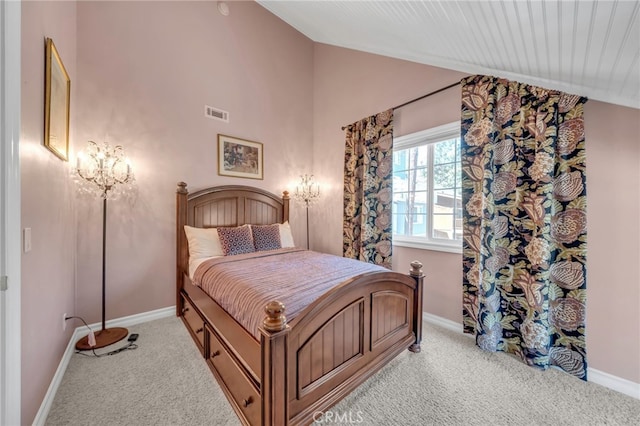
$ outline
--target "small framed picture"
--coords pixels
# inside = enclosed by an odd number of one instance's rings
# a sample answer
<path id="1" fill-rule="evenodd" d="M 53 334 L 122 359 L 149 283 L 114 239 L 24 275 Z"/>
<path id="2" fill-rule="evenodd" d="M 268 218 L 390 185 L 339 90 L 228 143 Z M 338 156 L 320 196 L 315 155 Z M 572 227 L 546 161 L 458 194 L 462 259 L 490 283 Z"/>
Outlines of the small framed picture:
<path id="1" fill-rule="evenodd" d="M 227 176 L 256 179 L 263 179 L 263 147 L 262 143 L 237 138 L 225 135 L 218 134 L 218 175 Z"/>
<path id="2" fill-rule="evenodd" d="M 45 118 L 44 145 L 57 156 L 64 161 L 68 161 L 69 127 L 70 93 L 70 79 L 54 44 L 52 38 L 46 38 L 45 74 Z"/>

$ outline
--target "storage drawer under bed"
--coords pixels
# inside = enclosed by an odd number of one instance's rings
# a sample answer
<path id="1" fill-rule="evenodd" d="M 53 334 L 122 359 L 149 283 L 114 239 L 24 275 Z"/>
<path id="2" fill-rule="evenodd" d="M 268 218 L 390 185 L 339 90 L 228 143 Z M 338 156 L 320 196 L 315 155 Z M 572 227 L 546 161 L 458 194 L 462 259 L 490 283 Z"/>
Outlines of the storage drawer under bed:
<path id="1" fill-rule="evenodd" d="M 205 341 L 204 324 L 204 320 L 187 299 L 183 295 L 182 300 L 183 305 L 182 312 L 182 318 L 194 339 L 198 343 L 198 347 L 201 353 L 204 355 Z"/>
<path id="2" fill-rule="evenodd" d="M 219 339 L 213 330 L 207 326 L 207 331 L 209 344 L 208 361 L 209 365 L 224 383 L 225 391 L 232 403 L 234 409 L 248 424 L 260 424 L 261 418 L 261 403 L 260 396 L 258 391 L 245 375 L 242 369 L 238 366 Z"/>

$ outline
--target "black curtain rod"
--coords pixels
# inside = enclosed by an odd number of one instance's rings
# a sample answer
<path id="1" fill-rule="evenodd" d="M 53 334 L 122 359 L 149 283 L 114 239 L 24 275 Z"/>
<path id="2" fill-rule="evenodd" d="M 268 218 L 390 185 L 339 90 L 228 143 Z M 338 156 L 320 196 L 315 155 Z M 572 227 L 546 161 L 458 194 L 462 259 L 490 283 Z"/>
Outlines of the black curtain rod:
<path id="1" fill-rule="evenodd" d="M 415 102 L 431 96 L 451 88 L 459 85 L 460 83 L 461 82 L 457 82 L 447 86 L 434 91 L 419 97 L 406 102 L 395 107 L 392 109 L 398 109 Z"/>
<path id="2" fill-rule="evenodd" d="M 398 109 L 413 103 L 431 96 L 456 86 L 460 85 L 460 82 L 456 82 L 445 87 L 441 88 L 429 93 L 401 104 L 392 108 L 395 109 L 393 110 Z M 344 126 L 340 129 L 344 130 L 349 126 Z"/>

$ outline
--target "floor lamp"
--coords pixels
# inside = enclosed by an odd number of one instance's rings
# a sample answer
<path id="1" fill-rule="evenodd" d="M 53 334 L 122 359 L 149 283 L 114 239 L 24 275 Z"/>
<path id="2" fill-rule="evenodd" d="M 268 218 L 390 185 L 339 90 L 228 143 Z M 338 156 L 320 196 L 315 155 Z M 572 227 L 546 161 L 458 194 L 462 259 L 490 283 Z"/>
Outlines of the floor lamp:
<path id="1" fill-rule="evenodd" d="M 306 210 L 306 225 L 307 247 L 309 250 L 309 205 L 318 200 L 320 195 L 320 189 L 318 184 L 314 182 L 313 175 L 304 174 L 300 176 L 301 180 L 297 186 L 293 195 L 295 199 L 305 204 Z"/>
<path id="2" fill-rule="evenodd" d="M 111 147 L 105 143 L 100 145 L 90 140 L 85 150 L 78 154 L 76 172 L 79 177 L 84 189 L 102 198 L 103 204 L 102 245 L 102 325 L 101 330 L 95 333 L 95 342 L 92 335 L 87 336 L 79 340 L 76 344 L 76 350 L 87 350 L 105 347 L 125 338 L 128 334 L 128 329 L 119 327 L 106 328 L 105 321 L 106 277 L 106 233 L 107 199 L 124 192 L 133 180 L 133 175 L 130 164 L 124 155 L 123 147 L 119 146 Z"/>

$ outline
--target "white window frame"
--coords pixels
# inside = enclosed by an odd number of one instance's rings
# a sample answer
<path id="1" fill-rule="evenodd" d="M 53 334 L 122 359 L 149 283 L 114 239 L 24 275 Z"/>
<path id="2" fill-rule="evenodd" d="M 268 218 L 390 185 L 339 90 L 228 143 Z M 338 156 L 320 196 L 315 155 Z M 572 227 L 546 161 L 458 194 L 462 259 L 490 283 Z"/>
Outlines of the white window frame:
<path id="1" fill-rule="evenodd" d="M 417 237 L 393 234 L 393 245 L 396 246 L 430 250 L 462 254 L 462 240 L 449 240 L 433 238 L 433 212 L 432 212 L 434 197 L 432 185 L 434 180 L 433 171 L 433 144 L 451 139 L 460 138 L 460 129 L 461 123 L 459 121 L 451 123 L 394 138 L 394 149 L 406 149 L 419 146 L 428 145 L 430 160 L 431 163 L 427 169 L 429 186 L 427 193 L 427 204 L 429 207 L 429 213 L 427 216 L 427 237 Z"/>

